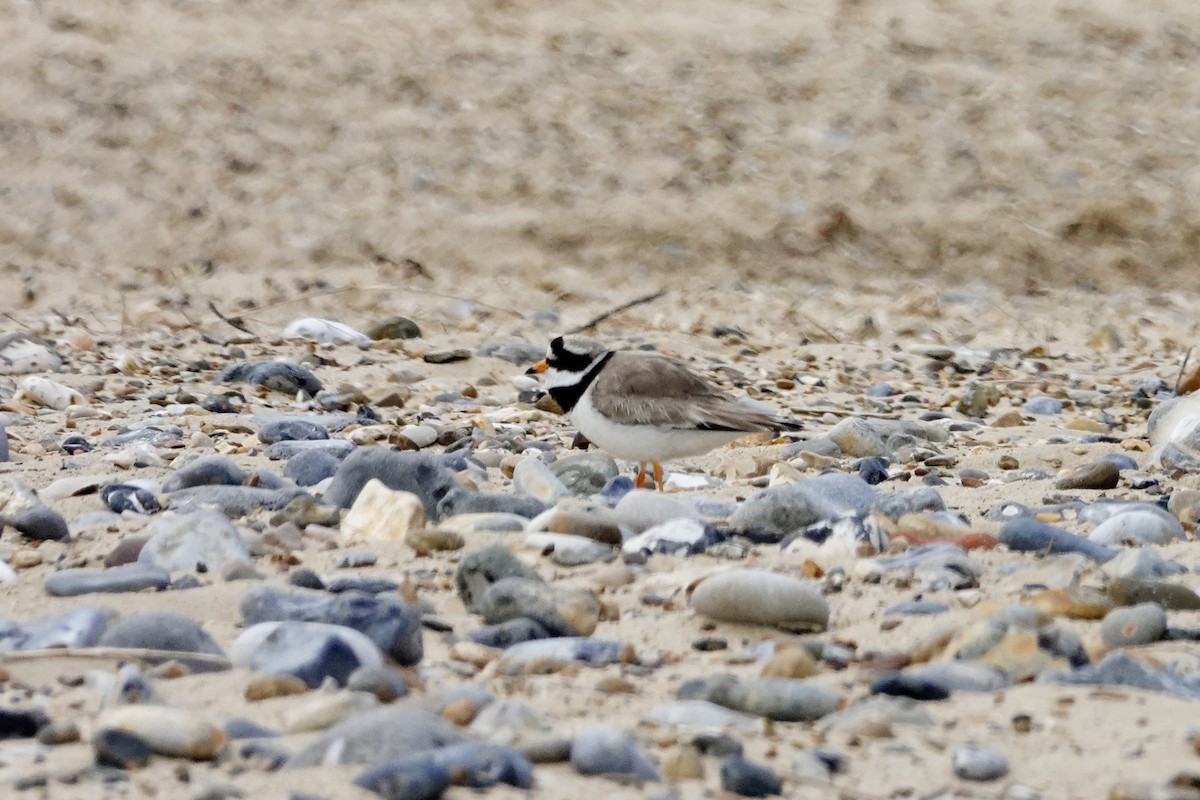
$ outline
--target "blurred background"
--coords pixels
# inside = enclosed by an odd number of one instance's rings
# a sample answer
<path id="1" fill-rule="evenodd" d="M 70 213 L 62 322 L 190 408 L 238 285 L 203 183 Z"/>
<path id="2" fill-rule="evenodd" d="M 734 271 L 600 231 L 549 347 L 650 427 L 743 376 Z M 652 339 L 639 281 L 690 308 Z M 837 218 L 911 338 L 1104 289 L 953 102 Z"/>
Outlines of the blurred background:
<path id="1" fill-rule="evenodd" d="M 1197 286 L 1200 246 L 1200 5 L 1191 0 L 810 0 L 806 2 L 448 0 L 444 2 L 292 0 L 5 0 L 0 35 L 0 285 L 6 312 L 46 308 L 105 317 L 137 307 L 196 309 L 209 298 L 238 313 L 352 283 L 376 298 L 409 286 L 528 309 L 582 294 L 620 299 L 660 287 L 750 285 L 799 294 L 814 284 L 877 292 L 899 281 L 942 287 L 988 281 L 1015 295 L 1057 286 L 1104 293 L 1130 284 L 1156 289 Z M 336 302 L 352 309 L 358 295 L 342 293 Z"/>

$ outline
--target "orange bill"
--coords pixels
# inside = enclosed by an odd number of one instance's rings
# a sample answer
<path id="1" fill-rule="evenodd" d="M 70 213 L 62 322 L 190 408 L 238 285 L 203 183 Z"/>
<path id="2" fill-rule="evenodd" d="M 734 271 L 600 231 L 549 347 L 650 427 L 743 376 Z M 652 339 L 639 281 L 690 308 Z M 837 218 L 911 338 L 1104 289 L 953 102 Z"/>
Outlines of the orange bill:
<path id="1" fill-rule="evenodd" d="M 549 367 L 548 360 L 543 359 L 530 367 L 527 371 L 527 374 L 539 374 L 545 372 Z"/>

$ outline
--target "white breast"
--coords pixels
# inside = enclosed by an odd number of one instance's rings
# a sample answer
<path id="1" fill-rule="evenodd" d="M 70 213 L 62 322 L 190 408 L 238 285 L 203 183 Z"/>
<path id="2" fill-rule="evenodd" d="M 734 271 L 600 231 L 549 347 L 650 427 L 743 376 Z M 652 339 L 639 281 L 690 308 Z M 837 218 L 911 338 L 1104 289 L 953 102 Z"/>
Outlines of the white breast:
<path id="1" fill-rule="evenodd" d="M 570 418 L 580 432 L 591 442 L 614 457 L 634 461 L 657 461 L 699 455 L 746 435 L 746 433 L 713 431 L 683 430 L 647 425 L 624 424 L 603 415 L 594 407 L 591 397 L 595 387 L 593 383 L 585 392 L 571 413 Z"/>

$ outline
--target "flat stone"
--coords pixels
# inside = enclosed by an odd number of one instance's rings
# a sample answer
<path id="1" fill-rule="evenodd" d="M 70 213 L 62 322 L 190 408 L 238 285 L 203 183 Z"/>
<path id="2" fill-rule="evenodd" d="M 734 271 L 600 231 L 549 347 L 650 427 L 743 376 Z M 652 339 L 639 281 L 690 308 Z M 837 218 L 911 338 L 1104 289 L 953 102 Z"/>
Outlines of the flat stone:
<path id="1" fill-rule="evenodd" d="M 221 485 L 239 486 L 246 482 L 248 474 L 231 459 L 225 456 L 214 455 L 200 457 L 180 466 L 163 484 L 163 492 L 170 493 L 193 487 Z"/>
<path id="2" fill-rule="evenodd" d="M 339 459 L 334 455 L 324 450 L 314 449 L 300 452 L 288 459 L 283 471 L 283 475 L 301 487 L 313 486 L 334 475 L 340 463 Z"/>
<path id="3" fill-rule="evenodd" d="M 160 611 L 145 611 L 136 613 L 122 619 L 111 625 L 98 642 L 99 646 L 123 648 L 138 648 L 225 656 L 224 652 L 211 636 L 190 618 L 176 612 Z"/>
<path id="4" fill-rule="evenodd" d="M 41 617 L 25 622 L 0 619 L 0 652 L 19 650 L 33 650 L 57 648 L 78 648 L 94 646 L 101 638 L 108 626 L 108 620 L 104 613 L 95 608 L 83 607 L 66 612 Z"/>
<path id="5" fill-rule="evenodd" d="M 139 514 L 153 514 L 162 510 L 162 506 L 158 499 L 153 492 L 138 486 L 123 484 L 112 484 L 104 487 L 101 491 L 101 497 L 110 510 L 117 514 L 128 512 Z"/>
<path id="6" fill-rule="evenodd" d="M 403 340 L 420 338 L 422 334 L 417 324 L 410 319 L 400 316 L 393 316 L 375 323 L 368 327 L 366 333 L 372 340 L 383 340 L 394 339 Z"/>
<path id="7" fill-rule="evenodd" d="M 448 492 L 439 502 L 437 508 L 438 518 L 442 520 L 459 516 L 483 514 L 493 514 L 516 515 L 526 520 L 534 518 L 547 510 L 548 506 L 537 498 L 502 493 L 477 491 L 461 487 Z"/>
<path id="8" fill-rule="evenodd" d="M 980 781 L 990 781 L 999 779 L 1009 772 L 1008 759 L 999 750 L 972 743 L 967 743 L 956 748 L 952 756 L 953 769 L 956 776 L 963 780 Z"/>
<path id="9" fill-rule="evenodd" d="M 738 796 L 759 798 L 783 794 L 782 781 L 773 771 L 766 767 L 737 755 L 729 757 L 722 762 L 720 773 L 721 788 Z"/>
<path id="10" fill-rule="evenodd" d="M 614 547 L 584 536 L 550 533 L 531 533 L 525 539 L 525 544 L 529 547 L 537 550 L 549 558 L 552 562 L 561 566 L 572 566 L 611 561 L 616 557 L 618 550 Z"/>
<path id="11" fill-rule="evenodd" d="M 169 509 L 181 513 L 186 513 L 205 510 L 216 510 L 230 519 L 243 517 L 260 510 L 281 510 L 297 498 L 308 496 L 303 490 L 296 488 L 273 489 L 262 486 L 229 486 L 218 485 L 193 487 L 176 491 L 168 496 L 167 504 Z"/>
<path id="12" fill-rule="evenodd" d="M 831 473 L 818 476 L 793 484 L 769 488 L 758 493 L 741 504 L 729 520 L 730 527 L 735 530 L 753 534 L 765 541 L 778 541 L 790 534 L 822 520 L 829 520 L 853 513 L 865 513 L 876 500 L 876 490 L 857 476 Z"/>
<path id="13" fill-rule="evenodd" d="M 201 761 L 212 760 L 220 753 L 227 740 L 223 731 L 209 723 L 193 711 L 163 706 L 126 705 L 114 708 L 102 713 L 97 721 L 98 731 L 116 730 L 132 735 L 147 745 L 152 752 L 163 755 Z"/>
<path id="14" fill-rule="evenodd" d="M 999 543 L 1014 551 L 1021 552 L 1078 553 L 1100 563 L 1108 562 L 1116 553 L 1105 546 L 1031 518 L 1017 517 L 1004 524 L 1000 531 L 998 538 Z"/>
<path id="15" fill-rule="evenodd" d="M 773 626 L 789 630 L 811 631 L 824 629 L 829 620 L 829 607 L 815 584 L 775 572 L 753 569 L 740 569 L 716 574 L 701 581 L 692 593 L 691 604 L 696 611 L 710 618 L 722 621 Z"/>
<path id="16" fill-rule="evenodd" d="M 329 439 L 329 433 L 325 427 L 310 421 L 297 419 L 284 419 L 270 422 L 261 427 L 258 434 L 259 440 L 263 443 L 268 445 L 283 441 L 308 441 Z"/>
<path id="17" fill-rule="evenodd" d="M 552 503 L 558 499 L 569 494 L 568 490 L 546 464 L 536 457 L 528 456 L 518 461 L 513 473 L 514 485 L 518 492 L 547 504 Z"/>
<path id="18" fill-rule="evenodd" d="M 625 540 L 621 547 L 622 551 L 627 554 L 639 553 L 647 555 L 655 553 L 671 555 L 678 557 L 703 553 L 713 545 L 726 540 L 725 536 L 712 527 L 699 520 L 693 519 L 678 519 L 656 525 Z"/>
<path id="19" fill-rule="evenodd" d="M 539 623 L 529 618 L 520 617 L 472 631 L 468 635 L 473 642 L 490 647 L 503 649 L 519 643 L 533 640 L 549 638 L 551 634 Z"/>
<path id="20" fill-rule="evenodd" d="M 839 447 L 844 455 L 854 458 L 888 456 L 890 452 L 883 439 L 866 420 L 852 417 L 842 420 L 825 434 Z"/>
<path id="21" fill-rule="evenodd" d="M 526 529 L 532 532 L 545 531 L 589 538 L 610 546 L 619 546 L 623 540 L 622 530 L 613 519 L 611 513 L 603 507 L 590 505 L 585 506 L 569 505 L 550 509 L 531 520 Z"/>
<path id="22" fill-rule="evenodd" d="M 723 674 L 684 682 L 679 691 L 679 698 L 687 700 L 705 700 L 741 712 L 778 721 L 791 722 L 816 720 L 836 710 L 841 701 L 838 695 L 820 684 L 805 680 L 777 678 L 738 679 L 731 675 Z"/>
<path id="23" fill-rule="evenodd" d="M 655 491 L 635 489 L 623 495 L 613 509 L 613 516 L 620 525 L 636 533 L 640 533 L 655 526 L 682 519 L 700 520 L 702 516 L 694 507 L 669 495 Z"/>
<path id="24" fill-rule="evenodd" d="M 168 587 L 171 581 L 169 573 L 156 567 L 138 563 L 133 563 L 106 569 L 73 569 L 56 572 L 46 578 L 45 590 L 51 595 L 64 597 L 95 593 L 110 593 L 135 592 L 147 589 L 162 590 Z"/>
<path id="25" fill-rule="evenodd" d="M 1107 588 L 1109 597 L 1119 605 L 1133 605 L 1141 603 L 1156 603 L 1168 610 L 1200 610 L 1200 595 L 1188 587 L 1180 584 L 1162 581 L 1119 578 L 1110 581 Z"/>
<path id="26" fill-rule="evenodd" d="M 608 482 L 620 473 L 615 461 L 607 454 L 596 452 L 586 452 L 562 457 L 549 465 L 551 471 L 571 494 L 587 496 L 601 492 Z"/>
<path id="27" fill-rule="evenodd" d="M 340 460 L 345 458 L 358 448 L 354 443 L 346 439 L 334 438 L 335 439 L 316 440 L 280 441 L 268 446 L 264 452 L 269 460 L 289 460 L 302 453 L 321 452 L 332 456 Z"/>
<path id="28" fill-rule="evenodd" d="M 309 317 L 295 320 L 288 324 L 283 333 L 284 338 L 300 339 L 327 344 L 348 344 L 365 345 L 370 344 L 371 338 L 343 323 L 328 319 Z"/>
<path id="29" fill-rule="evenodd" d="M 1098 525 L 1088 537 L 1091 541 L 1110 546 L 1120 546 L 1127 543 L 1138 545 L 1164 545 L 1176 540 L 1186 538 L 1183 526 L 1176 520 L 1163 515 L 1135 510 L 1113 516 Z"/>
<path id="30" fill-rule="evenodd" d="M 251 560 L 251 556 L 238 531 L 223 514 L 211 511 L 195 511 L 187 514 L 168 514 L 157 518 L 146 528 L 151 536 L 139 553 L 138 563 L 172 572 L 205 570 L 209 572 L 219 572 L 232 562 Z"/>

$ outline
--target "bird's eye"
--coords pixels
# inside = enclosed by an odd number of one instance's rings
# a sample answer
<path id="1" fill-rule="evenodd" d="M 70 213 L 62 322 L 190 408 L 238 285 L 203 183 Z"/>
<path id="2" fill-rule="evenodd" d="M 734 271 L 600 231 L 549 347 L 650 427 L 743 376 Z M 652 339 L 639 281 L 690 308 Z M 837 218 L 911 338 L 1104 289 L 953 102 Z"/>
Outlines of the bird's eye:
<path id="1" fill-rule="evenodd" d="M 559 336 L 552 340 L 550 346 L 551 352 L 556 353 L 563 352 L 565 343 L 563 337 Z"/>

